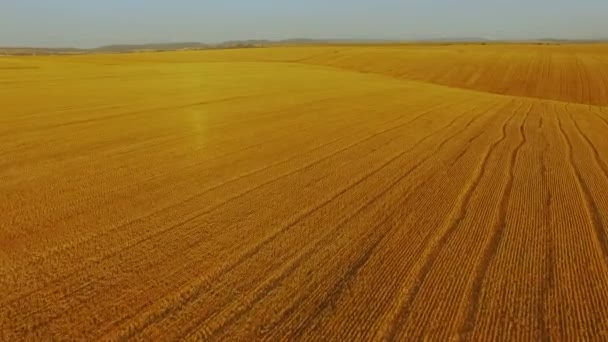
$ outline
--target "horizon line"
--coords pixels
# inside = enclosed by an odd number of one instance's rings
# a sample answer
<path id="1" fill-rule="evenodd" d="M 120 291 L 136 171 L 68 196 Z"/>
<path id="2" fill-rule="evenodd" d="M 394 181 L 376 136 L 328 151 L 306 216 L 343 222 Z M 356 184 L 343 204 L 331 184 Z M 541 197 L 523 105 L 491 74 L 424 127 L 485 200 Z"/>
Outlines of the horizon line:
<path id="1" fill-rule="evenodd" d="M 270 44 L 277 43 L 302 42 L 317 43 L 366 42 L 371 43 L 375 42 L 396 43 L 453 43 L 511 42 L 515 43 L 520 42 L 608 42 L 608 38 L 553 38 L 549 37 L 541 38 L 519 38 L 497 39 L 486 37 L 439 37 L 435 38 L 396 39 L 388 38 L 300 38 L 270 39 L 260 38 L 227 40 L 218 42 L 190 41 L 171 41 L 122 43 L 112 43 L 99 45 L 92 47 L 64 46 L 26 45 L 0 45 L 0 48 L 7 49 L 26 49 L 71 50 L 82 50 L 82 51 L 103 49 L 109 47 L 116 47 L 158 45 L 185 45 L 189 44 L 196 45 L 205 45 L 211 47 L 229 44 L 258 43 L 266 43 Z"/>

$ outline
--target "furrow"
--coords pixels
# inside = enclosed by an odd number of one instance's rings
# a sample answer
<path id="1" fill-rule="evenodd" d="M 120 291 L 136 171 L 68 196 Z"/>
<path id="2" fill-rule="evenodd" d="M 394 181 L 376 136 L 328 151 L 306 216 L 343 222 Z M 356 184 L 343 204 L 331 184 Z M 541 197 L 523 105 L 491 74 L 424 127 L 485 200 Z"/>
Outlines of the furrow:
<path id="1" fill-rule="evenodd" d="M 533 107 L 532 105 L 527 113 L 519 130 L 521 141 L 511 154 L 508 166 L 509 170 L 508 180 L 503 192 L 501 201 L 499 205 L 498 220 L 494 227 L 494 230 L 490 239 L 482 253 L 482 258 L 474 276 L 469 295 L 469 308 L 467 312 L 460 331 L 460 336 L 469 336 L 474 328 L 477 315 L 478 315 L 480 302 L 482 295 L 482 289 L 484 277 L 492 262 L 501 242 L 506 225 L 506 220 L 513 187 L 514 171 L 515 166 L 520 150 L 527 140 L 523 127 Z"/>

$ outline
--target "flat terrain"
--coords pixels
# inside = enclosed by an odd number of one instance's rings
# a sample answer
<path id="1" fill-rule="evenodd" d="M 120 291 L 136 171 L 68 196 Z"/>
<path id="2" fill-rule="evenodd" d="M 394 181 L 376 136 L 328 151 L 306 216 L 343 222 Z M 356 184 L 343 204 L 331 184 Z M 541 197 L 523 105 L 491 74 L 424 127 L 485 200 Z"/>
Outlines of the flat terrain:
<path id="1" fill-rule="evenodd" d="M 0 341 L 125 339 L 250 340 L 451 340 L 608 340 L 608 46 L 602 45 L 506 45 L 328 46 L 131 54 L 0 58 Z"/>

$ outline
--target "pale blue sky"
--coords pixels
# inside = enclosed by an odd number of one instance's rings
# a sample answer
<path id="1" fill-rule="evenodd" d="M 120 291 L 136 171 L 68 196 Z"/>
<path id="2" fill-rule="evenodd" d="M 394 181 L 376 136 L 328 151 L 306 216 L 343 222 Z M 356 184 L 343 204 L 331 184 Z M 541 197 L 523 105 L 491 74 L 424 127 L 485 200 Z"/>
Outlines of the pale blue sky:
<path id="1" fill-rule="evenodd" d="M 608 0 L 294 0 L 14 0 L 0 0 L 0 46 L 61 46 L 92 47 L 107 44 L 193 41 L 206 42 L 247 39 L 330 38 L 418 39 L 444 37 L 484 37 L 500 39 L 567 38 L 608 38 Z"/>

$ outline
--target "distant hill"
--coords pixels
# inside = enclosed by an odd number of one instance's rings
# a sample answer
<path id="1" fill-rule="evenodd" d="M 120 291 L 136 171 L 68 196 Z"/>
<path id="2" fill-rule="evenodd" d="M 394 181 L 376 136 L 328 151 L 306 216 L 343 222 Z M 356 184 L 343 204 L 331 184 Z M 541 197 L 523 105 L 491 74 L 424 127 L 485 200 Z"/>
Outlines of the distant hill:
<path id="1" fill-rule="evenodd" d="M 118 53 L 142 51 L 161 51 L 184 50 L 224 49 L 229 48 L 245 48 L 266 46 L 272 44 L 272 42 L 267 40 L 246 40 L 242 41 L 229 41 L 213 44 L 194 42 L 161 43 L 153 44 L 112 45 L 104 46 L 89 50 L 95 52 L 109 52 Z"/>
<path id="2" fill-rule="evenodd" d="M 150 44 L 119 44 L 102 46 L 97 48 L 89 49 L 67 48 L 40 48 L 18 47 L 0 47 L 0 55 L 46 55 L 100 53 L 124 53 L 146 51 L 198 50 L 242 48 L 255 48 L 280 45 L 302 45 L 325 44 L 376 44 L 399 43 L 437 43 L 441 44 L 460 43 L 484 43 L 489 42 L 504 43 L 511 42 L 556 44 L 563 43 L 594 43 L 607 42 L 608 40 L 597 39 L 579 40 L 558 39 L 550 38 L 530 40 L 496 40 L 479 37 L 441 37 L 409 40 L 374 39 L 323 39 L 297 38 L 281 40 L 236 40 L 210 44 L 197 42 L 154 43 Z"/>
<path id="3" fill-rule="evenodd" d="M 596 43 L 601 43 L 608 42 L 608 39 L 566 39 L 548 38 L 544 38 L 542 39 L 534 40 L 539 42 L 556 43 L 577 44 Z"/>
<path id="4" fill-rule="evenodd" d="M 145 51 L 155 51 L 172 50 L 195 49 L 206 49 L 212 47 L 209 45 L 204 43 L 192 42 L 180 42 L 176 43 L 169 43 L 147 44 L 122 44 L 102 46 L 89 51 L 104 52 L 122 52 Z"/>
<path id="5" fill-rule="evenodd" d="M 480 37 L 437 37 L 433 38 L 424 39 L 418 39 L 414 41 L 421 42 L 438 42 L 445 43 L 445 42 L 449 43 L 470 42 L 470 43 L 477 42 L 488 42 L 493 40 L 491 39 Z"/>
<path id="6" fill-rule="evenodd" d="M 69 48 L 41 48 L 19 47 L 0 47 L 0 55 L 47 55 L 70 54 L 76 54 L 87 53 L 88 50 L 83 49 Z"/>

